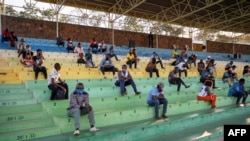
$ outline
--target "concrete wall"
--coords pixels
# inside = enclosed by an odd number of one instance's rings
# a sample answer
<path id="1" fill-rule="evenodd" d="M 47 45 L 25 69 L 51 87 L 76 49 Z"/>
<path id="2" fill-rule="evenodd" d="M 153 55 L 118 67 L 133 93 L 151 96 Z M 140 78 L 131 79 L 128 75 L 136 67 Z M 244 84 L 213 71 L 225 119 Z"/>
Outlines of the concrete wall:
<path id="1" fill-rule="evenodd" d="M 19 37 L 42 38 L 45 39 L 56 39 L 56 22 L 50 22 L 46 21 L 36 20 L 21 18 L 6 16 L 2 15 L 2 29 L 9 27 L 11 31 L 14 31 L 17 35 Z M 77 25 L 71 24 L 59 23 L 59 32 L 61 32 L 65 40 L 69 37 L 73 39 L 73 41 L 78 41 L 89 42 L 91 38 L 95 37 L 99 42 L 102 38 L 107 43 L 112 44 L 112 30 L 110 29 L 93 27 Z M 125 31 L 119 30 L 115 30 L 115 45 L 120 46 L 124 45 L 128 45 L 129 40 L 135 40 L 135 46 L 142 46 L 146 47 L 148 44 L 147 34 L 134 32 Z M 167 48 L 172 49 L 174 43 L 180 49 L 184 49 L 184 46 L 187 45 L 191 48 L 192 40 L 188 38 L 182 38 L 167 36 L 159 36 L 158 38 L 159 48 Z M 229 43 L 225 43 L 217 42 L 207 41 L 207 51 L 210 52 L 233 53 L 233 44 Z M 235 44 L 235 52 L 243 54 L 250 54 L 250 45 L 245 45 Z M 200 50 L 200 45 L 194 50 Z M 156 44 L 154 38 L 154 47 Z"/>
<path id="2" fill-rule="evenodd" d="M 50 22 L 46 21 L 36 20 L 21 18 L 6 16 L 2 15 L 2 29 L 9 27 L 11 31 L 13 31 L 20 37 L 40 38 L 49 39 L 56 39 L 56 22 Z M 112 30 L 110 29 L 93 27 L 77 25 L 71 24 L 59 23 L 59 32 L 61 32 L 65 40 L 69 37 L 73 39 L 73 41 L 81 41 L 88 42 L 91 38 L 95 37 L 99 41 L 102 39 L 104 39 L 106 43 L 112 43 Z M 120 46 L 124 45 L 128 45 L 129 40 L 135 40 L 135 46 L 148 46 L 148 41 L 147 34 L 134 32 L 125 31 L 119 30 L 115 30 L 115 45 Z M 182 50 L 186 44 L 191 48 L 191 39 L 187 38 L 182 38 L 167 36 L 159 36 L 159 48 L 172 48 L 172 45 L 175 44 Z M 154 39 L 154 41 L 154 47 L 156 44 Z"/>

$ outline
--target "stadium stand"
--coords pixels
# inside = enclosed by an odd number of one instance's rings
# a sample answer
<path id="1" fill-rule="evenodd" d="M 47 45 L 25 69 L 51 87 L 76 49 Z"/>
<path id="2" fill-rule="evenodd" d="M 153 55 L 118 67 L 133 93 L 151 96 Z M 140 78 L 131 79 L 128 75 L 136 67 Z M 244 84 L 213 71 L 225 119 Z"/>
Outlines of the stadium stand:
<path id="1" fill-rule="evenodd" d="M 217 64 L 216 81 L 218 89 L 212 91 L 217 94 L 217 109 L 211 112 L 209 103 L 195 100 L 197 93 L 202 85 L 199 81 L 199 75 L 196 68 L 191 68 L 188 72 L 188 77 L 181 78 L 188 84 L 192 84 L 189 89 L 181 88 L 181 92 L 176 92 L 176 86 L 169 84 L 167 78 L 169 71 L 174 68 L 170 64 L 171 50 L 165 49 L 154 49 L 142 47 L 136 47 L 140 61 L 137 69 L 130 70 L 138 89 L 143 93 L 138 96 L 134 94 L 131 87 L 127 88 L 128 96 L 120 96 L 118 87 L 115 87 L 113 77 L 111 73 L 107 73 L 107 79 L 103 79 L 102 75 L 98 68 L 86 68 L 84 65 L 78 66 L 76 62 L 76 55 L 72 53 L 68 54 L 65 48 L 60 48 L 56 45 L 54 40 L 26 38 L 26 43 L 30 44 L 33 51 L 39 48 L 43 50 L 45 59 L 44 64 L 50 72 L 55 62 L 60 62 L 62 66 L 61 75 L 66 81 L 69 86 L 70 92 L 74 90 L 76 83 L 81 82 L 85 85 L 85 89 L 90 95 L 90 101 L 95 110 L 96 126 L 102 130 L 90 134 L 86 116 L 81 118 L 81 134 L 77 137 L 73 136 L 74 126 L 73 119 L 66 116 L 66 109 L 69 103 L 69 100 L 61 100 L 49 101 L 50 91 L 47 87 L 47 82 L 40 73 L 38 79 L 34 81 L 34 73 L 31 68 L 26 68 L 21 65 L 15 49 L 8 49 L 7 42 L 0 45 L 0 93 L 1 97 L 0 104 L 0 141 L 28 140 L 41 141 L 46 141 L 50 140 L 57 141 L 92 141 L 143 140 L 147 141 L 152 140 L 172 139 L 179 140 L 215 140 L 223 138 L 223 125 L 228 123 L 237 124 L 249 124 L 249 121 L 238 120 L 245 118 L 249 115 L 250 109 L 249 105 L 250 99 L 247 99 L 248 105 L 244 107 L 235 107 L 235 98 L 227 97 L 228 87 L 227 83 L 222 82 L 221 78 L 224 72 L 224 66 L 229 60 L 225 54 L 201 52 L 188 52 L 197 54 L 198 60 L 210 56 L 215 59 Z M 147 106 L 146 101 L 146 97 L 149 90 L 159 82 L 165 82 L 165 95 L 169 102 L 167 115 L 170 117 L 165 120 L 154 121 L 153 117 L 153 108 Z M 148 74 L 145 71 L 145 67 L 153 50 L 162 56 L 164 65 L 167 69 L 160 69 L 160 78 L 148 78 Z M 129 49 L 122 47 L 116 47 L 116 54 L 123 60 Z M 237 73 L 242 78 L 242 70 L 244 65 L 249 64 L 244 60 L 237 60 Z M 94 54 L 95 62 L 97 65 L 104 56 L 103 54 Z M 114 61 L 115 66 L 119 68 L 126 61 Z M 246 89 L 250 89 L 250 77 L 243 77 L 247 80 Z M 87 43 L 82 42 L 85 53 L 87 50 Z M 209 131 L 210 134 L 206 136 L 201 136 L 205 131 Z M 246 54 L 243 58 L 250 58 Z"/>

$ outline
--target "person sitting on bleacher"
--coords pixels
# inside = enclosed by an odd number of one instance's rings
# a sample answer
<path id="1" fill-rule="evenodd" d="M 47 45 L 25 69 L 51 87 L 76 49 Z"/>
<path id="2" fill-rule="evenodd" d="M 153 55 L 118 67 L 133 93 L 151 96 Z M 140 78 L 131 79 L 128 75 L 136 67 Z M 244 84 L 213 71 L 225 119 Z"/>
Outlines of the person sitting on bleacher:
<path id="1" fill-rule="evenodd" d="M 200 75 L 201 77 L 201 72 L 206 69 L 205 62 L 204 64 L 203 59 L 201 59 L 200 62 L 197 63 L 198 68 L 197 68 Z"/>
<path id="2" fill-rule="evenodd" d="M 3 30 L 2 33 L 2 37 L 1 41 L 3 44 L 4 41 L 8 41 L 8 42 L 13 39 L 12 38 L 11 34 L 9 30 L 9 28 L 7 28 Z"/>
<path id="3" fill-rule="evenodd" d="M 22 58 L 26 58 L 26 56 L 27 54 L 31 56 L 32 57 L 33 57 L 33 53 L 31 49 L 31 46 L 30 45 L 26 45 L 26 47 L 22 49 L 18 55 L 19 58 L 21 54 L 22 56 Z"/>
<path id="4" fill-rule="evenodd" d="M 61 44 L 64 48 L 65 43 L 61 33 L 60 33 L 58 37 L 57 38 L 56 45 L 58 45 L 58 48 Z"/>
<path id="5" fill-rule="evenodd" d="M 31 55 L 29 54 L 25 55 L 25 58 L 21 59 L 20 62 L 26 67 L 32 67 L 34 64 L 34 60 L 33 60 Z"/>
<path id="6" fill-rule="evenodd" d="M 215 78 L 211 72 L 210 72 L 208 68 L 207 69 L 202 71 L 201 73 L 200 82 L 203 83 L 206 81 L 211 80 L 213 83 L 213 89 L 214 89 L 218 88 L 215 86 Z"/>
<path id="7" fill-rule="evenodd" d="M 243 73 L 242 72 L 243 76 L 250 76 L 250 69 L 249 65 L 245 65 L 247 66 L 244 66 Z"/>
<path id="8" fill-rule="evenodd" d="M 226 63 L 225 70 L 230 70 L 228 69 L 232 68 L 233 64 L 233 61 L 230 61 L 227 65 Z"/>
<path id="9" fill-rule="evenodd" d="M 163 104 L 162 116 L 161 117 L 165 119 L 165 118 L 169 118 L 166 116 L 167 110 L 168 101 L 165 97 L 163 92 L 164 86 L 165 85 L 161 82 L 159 82 L 156 87 L 152 88 L 148 94 L 147 99 L 147 104 L 150 106 L 154 106 L 155 118 L 157 120 L 161 119 L 160 118 L 159 113 L 159 105 Z"/>
<path id="10" fill-rule="evenodd" d="M 157 77 L 159 77 L 159 72 L 156 66 L 156 59 L 154 58 L 150 60 L 145 69 L 146 72 L 150 72 L 149 73 L 150 78 L 152 78 L 152 73 L 155 72 Z"/>
<path id="11" fill-rule="evenodd" d="M 24 38 L 21 38 L 21 39 L 20 43 L 21 42 L 17 47 L 17 51 L 19 55 L 24 49 L 25 51 L 26 46 Z"/>
<path id="12" fill-rule="evenodd" d="M 136 95 L 140 95 L 138 94 L 142 93 L 138 91 L 136 87 L 136 84 L 135 84 L 133 79 L 131 75 L 127 69 L 127 65 L 125 64 L 123 65 L 122 66 L 122 70 L 118 71 L 118 80 L 116 80 L 115 85 L 118 87 L 120 87 L 120 92 L 122 96 L 127 95 L 127 92 L 125 87 L 129 85 L 131 85 Z"/>
<path id="13" fill-rule="evenodd" d="M 95 64 L 92 59 L 92 53 L 90 48 L 89 48 L 87 53 L 85 55 L 86 63 L 87 67 L 94 68 L 98 67 L 96 66 L 95 65 Z"/>
<path id="14" fill-rule="evenodd" d="M 117 57 L 115 53 L 114 52 L 114 47 L 112 45 L 109 49 L 109 52 L 110 58 L 115 57 L 116 61 L 120 61 Z"/>
<path id="15" fill-rule="evenodd" d="M 102 73 L 103 74 L 105 79 L 106 79 L 105 72 L 112 72 L 114 77 L 115 75 L 116 70 L 117 72 L 117 68 L 115 68 L 113 64 L 111 59 L 110 58 L 109 54 L 106 54 L 106 57 L 102 59 L 102 60 L 100 64 L 100 69 Z"/>
<path id="16" fill-rule="evenodd" d="M 179 92 L 181 87 L 181 84 L 185 86 L 185 88 L 189 88 L 190 86 L 185 84 L 183 80 L 177 76 L 178 71 L 179 73 L 179 68 L 177 67 L 175 67 L 174 70 L 170 71 L 169 75 L 168 76 L 168 80 L 170 84 L 178 85 L 177 86 L 177 92 Z"/>
<path id="17" fill-rule="evenodd" d="M 132 50 L 132 54 L 133 54 L 136 61 L 139 62 L 140 60 L 140 58 L 138 58 L 136 49 L 134 47 Z"/>
<path id="18" fill-rule="evenodd" d="M 188 57 L 187 64 L 191 66 L 188 67 L 191 68 L 192 62 L 196 68 L 196 64 L 197 56 L 194 54 L 190 54 L 192 55 Z"/>
<path id="19" fill-rule="evenodd" d="M 246 91 L 244 86 L 245 82 L 245 80 L 246 79 L 242 78 L 237 82 L 235 82 L 231 88 L 230 88 L 228 92 L 228 96 L 232 96 L 237 97 L 236 104 L 236 105 L 241 106 L 247 105 L 246 104 L 246 100 L 248 96 L 248 92 Z M 243 96 L 242 103 L 241 105 L 240 102 L 240 101 Z"/>
<path id="20" fill-rule="evenodd" d="M 95 122 L 94 111 L 92 107 L 89 102 L 89 94 L 84 90 L 84 86 L 83 83 L 79 83 L 76 85 L 76 89 L 71 93 L 70 97 L 70 101 L 69 106 L 67 109 L 67 114 L 69 117 L 73 117 L 74 119 L 75 130 L 73 134 L 75 135 L 75 136 L 80 134 L 80 117 L 84 115 L 88 114 L 89 121 L 90 125 L 90 131 L 92 132 L 100 130 L 95 127 Z"/>
<path id="21" fill-rule="evenodd" d="M 63 97 L 64 99 L 68 99 L 68 87 L 67 83 L 66 83 L 61 79 L 59 71 L 60 71 L 61 67 L 62 66 L 58 63 L 56 63 L 54 64 L 54 68 L 50 73 L 48 79 L 48 88 L 52 91 L 51 95 L 50 100 L 55 100 L 59 98 L 57 95 L 57 92 L 62 90 L 64 95 Z M 60 98 L 62 98 L 61 96 L 60 94 Z"/>
<path id="22" fill-rule="evenodd" d="M 213 84 L 213 82 L 209 80 L 207 81 L 205 81 L 204 84 L 201 89 L 198 93 L 197 98 L 197 100 L 202 100 L 211 102 L 211 106 L 212 104 L 211 108 L 214 109 L 216 108 L 216 95 L 212 93 L 210 89 Z"/>
<path id="23" fill-rule="evenodd" d="M 129 65 L 130 70 L 132 68 L 132 64 L 134 64 L 134 68 L 137 68 L 137 61 L 132 51 L 133 50 L 130 50 L 126 57 L 127 61 L 126 59 L 126 64 Z"/>
<path id="24" fill-rule="evenodd" d="M 160 63 L 162 69 L 165 69 L 163 65 L 162 60 L 159 55 L 155 52 L 153 52 L 153 56 L 152 54 L 151 59 L 155 58 L 156 60 L 156 64 Z"/>
<path id="25" fill-rule="evenodd" d="M 188 66 L 187 63 L 186 63 L 183 61 L 179 63 L 175 66 L 178 67 L 179 77 L 181 77 L 181 73 L 184 72 L 186 78 L 187 76 L 187 70 Z"/>
<path id="26" fill-rule="evenodd" d="M 237 73 L 235 72 L 236 66 L 235 65 L 231 66 L 233 67 L 227 68 L 226 72 L 224 72 L 222 79 L 224 82 L 228 82 L 230 88 L 234 82 L 234 81 L 238 81 Z"/>
<path id="27" fill-rule="evenodd" d="M 77 53 L 78 55 L 78 60 L 80 58 L 80 54 L 82 54 L 84 58 L 85 54 L 80 42 L 78 44 L 74 49 L 74 53 Z"/>
<path id="28" fill-rule="evenodd" d="M 104 40 L 102 40 L 98 45 L 98 52 L 102 52 L 100 53 L 105 52 L 106 52 L 107 48 L 105 42 L 104 44 Z"/>
<path id="29" fill-rule="evenodd" d="M 11 33 L 12 39 L 10 41 L 10 47 L 15 47 L 17 50 L 18 40 L 18 39 L 15 33 L 12 31 Z"/>
<path id="30" fill-rule="evenodd" d="M 176 59 L 176 58 L 178 54 L 178 53 L 177 49 L 174 49 L 173 53 L 172 51 L 172 58 Z"/>
<path id="31" fill-rule="evenodd" d="M 89 46 L 92 50 L 93 53 L 97 53 L 98 49 L 98 44 L 95 38 L 92 38 L 90 41 L 90 46 Z"/>
<path id="32" fill-rule="evenodd" d="M 42 72 L 44 76 L 45 79 L 47 79 L 47 71 L 46 67 L 42 66 L 44 58 L 42 52 L 42 50 L 41 49 L 37 49 L 37 55 L 33 57 L 34 62 L 33 69 L 35 73 L 35 80 L 37 80 L 39 72 Z"/>
<path id="33" fill-rule="evenodd" d="M 216 73 L 216 64 L 214 59 L 210 59 L 212 60 L 209 60 L 207 65 L 206 68 L 207 69 L 209 70 L 212 75 L 215 71 Z"/>
<path id="34" fill-rule="evenodd" d="M 70 39 L 72 38 L 68 38 L 67 47 L 68 54 L 70 50 L 73 52 L 74 52 L 75 47 L 72 40 Z"/>

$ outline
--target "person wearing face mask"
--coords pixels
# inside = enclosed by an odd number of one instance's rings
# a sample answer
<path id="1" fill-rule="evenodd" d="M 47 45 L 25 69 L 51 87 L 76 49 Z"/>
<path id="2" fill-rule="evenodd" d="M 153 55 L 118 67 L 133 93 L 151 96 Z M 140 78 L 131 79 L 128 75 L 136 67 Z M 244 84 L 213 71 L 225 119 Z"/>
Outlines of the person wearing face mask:
<path id="1" fill-rule="evenodd" d="M 89 121 L 90 125 L 90 132 L 94 132 L 100 130 L 95 127 L 95 120 L 93 108 L 91 106 L 89 102 L 89 94 L 84 90 L 84 86 L 83 83 L 79 83 L 76 85 L 76 89 L 71 93 L 70 98 L 70 103 L 68 108 L 67 109 L 67 113 L 69 117 L 73 117 L 74 119 L 75 130 L 73 134 L 75 135 L 75 136 L 80 134 L 80 117 L 83 115 L 88 114 Z M 82 110 L 85 109 L 87 110 Z"/>
<path id="2" fill-rule="evenodd" d="M 122 66 L 122 70 L 120 71 L 118 71 L 118 78 L 115 83 L 116 86 L 119 87 L 120 87 L 120 92 L 122 96 L 127 95 L 126 89 L 125 87 L 129 85 L 131 85 L 136 95 L 140 95 L 138 94 L 142 93 L 138 91 L 131 75 L 127 69 L 127 65 L 125 64 L 123 65 Z"/>
<path id="3" fill-rule="evenodd" d="M 150 72 L 149 73 L 150 78 L 152 78 L 152 73 L 155 72 L 157 77 L 159 77 L 159 72 L 156 66 L 156 59 L 154 58 L 153 57 L 147 65 L 145 69 L 146 72 Z"/>
<path id="4" fill-rule="evenodd" d="M 162 115 L 161 117 L 165 119 L 165 118 L 169 118 L 166 116 L 167 110 L 168 101 L 165 97 L 163 91 L 164 87 L 164 83 L 160 82 L 159 82 L 156 87 L 152 88 L 148 94 L 147 99 L 147 104 L 150 106 L 154 106 L 155 110 L 155 118 L 156 120 L 161 119 L 159 115 L 159 105 L 161 105 L 162 103 L 163 107 Z"/>
<path id="5" fill-rule="evenodd" d="M 113 64 L 111 59 L 110 58 L 109 54 L 106 54 L 106 57 L 102 59 L 102 60 L 99 66 L 100 66 L 100 69 L 102 73 L 103 74 L 105 79 L 106 79 L 105 72 L 112 72 L 114 77 L 116 70 L 117 72 L 117 68 L 115 68 Z"/>
<path id="6" fill-rule="evenodd" d="M 244 87 L 245 81 L 244 77 L 243 79 L 242 77 L 238 82 L 234 82 L 233 86 L 231 87 L 230 88 L 228 92 L 228 96 L 231 97 L 232 97 L 232 96 L 237 98 L 236 103 L 236 105 L 241 106 L 246 106 L 246 100 L 248 96 L 248 92 L 245 89 L 245 85 Z M 242 99 L 242 103 L 240 103 L 241 97 Z"/>
<path id="7" fill-rule="evenodd" d="M 47 79 L 47 71 L 46 67 L 42 66 L 44 58 L 42 54 L 42 50 L 41 49 L 37 49 L 37 55 L 33 57 L 34 62 L 33 69 L 35 73 L 35 80 L 37 80 L 39 72 L 42 72 L 44 76 L 45 79 Z"/>
<path id="8" fill-rule="evenodd" d="M 179 92 L 181 87 L 181 84 L 185 86 L 185 88 L 189 88 L 190 86 L 185 84 L 181 78 L 177 77 L 178 71 L 179 73 L 179 68 L 177 67 L 175 67 L 174 70 L 170 71 L 168 78 L 170 84 L 178 85 L 177 86 L 177 92 Z"/>
<path id="9" fill-rule="evenodd" d="M 133 50 L 130 50 L 126 57 L 127 61 L 126 59 L 126 64 L 129 65 L 130 70 L 132 68 L 132 64 L 134 64 L 134 68 L 137 68 L 137 61 L 132 51 Z"/>

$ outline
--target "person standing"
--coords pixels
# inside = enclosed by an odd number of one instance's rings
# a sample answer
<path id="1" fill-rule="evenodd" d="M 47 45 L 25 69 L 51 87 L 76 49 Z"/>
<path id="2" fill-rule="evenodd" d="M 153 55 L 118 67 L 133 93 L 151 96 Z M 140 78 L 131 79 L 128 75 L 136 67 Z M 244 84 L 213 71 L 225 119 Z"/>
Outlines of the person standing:
<path id="1" fill-rule="evenodd" d="M 150 34 L 148 34 L 149 47 L 152 47 L 153 49 L 153 36 L 151 31 Z"/>

